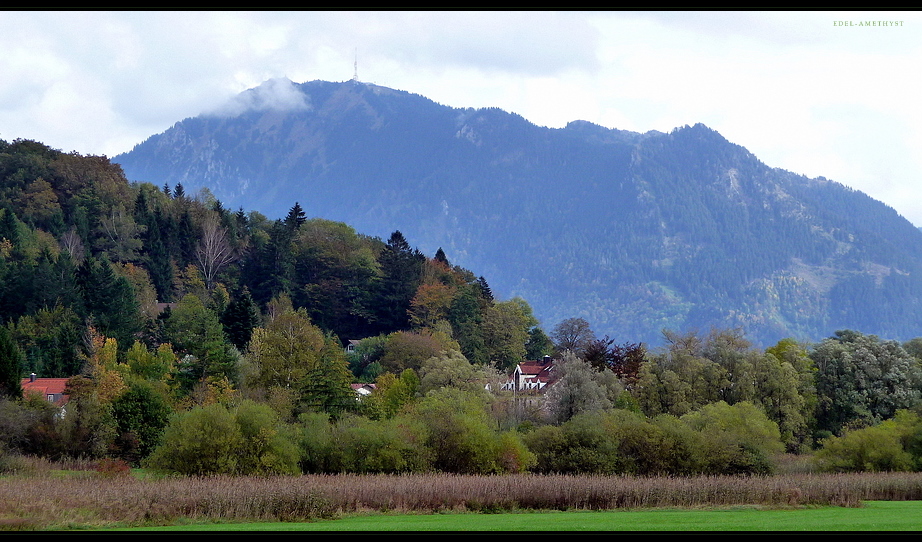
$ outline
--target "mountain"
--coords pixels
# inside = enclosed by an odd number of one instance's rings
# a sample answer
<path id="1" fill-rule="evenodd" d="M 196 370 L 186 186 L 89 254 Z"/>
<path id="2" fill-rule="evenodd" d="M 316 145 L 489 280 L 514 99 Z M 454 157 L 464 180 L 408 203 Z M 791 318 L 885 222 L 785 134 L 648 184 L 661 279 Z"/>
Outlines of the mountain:
<path id="1" fill-rule="evenodd" d="M 598 335 L 608 334 L 617 341 L 661 342 L 661 329 L 706 331 L 711 327 L 742 327 L 752 341 L 766 346 L 786 337 L 815 341 L 845 327 L 900 340 L 919 336 L 922 319 L 922 232 L 881 202 L 823 177 L 812 179 L 763 164 L 752 154 L 704 125 L 684 126 L 669 133 L 620 131 L 577 120 L 560 129 L 536 126 L 520 116 L 494 108 L 478 109 L 446 107 L 419 95 L 355 81 L 294 83 L 277 79 L 244 93 L 222 110 L 184 120 L 114 159 L 132 181 L 183 186 L 188 194 L 207 187 L 226 207 L 257 211 L 278 219 L 298 201 L 308 215 L 344 222 L 367 234 L 384 238 L 396 229 L 431 256 L 440 246 L 452 263 L 484 272 L 497 295 L 525 297 L 547 330 L 566 317 L 586 317 Z"/>

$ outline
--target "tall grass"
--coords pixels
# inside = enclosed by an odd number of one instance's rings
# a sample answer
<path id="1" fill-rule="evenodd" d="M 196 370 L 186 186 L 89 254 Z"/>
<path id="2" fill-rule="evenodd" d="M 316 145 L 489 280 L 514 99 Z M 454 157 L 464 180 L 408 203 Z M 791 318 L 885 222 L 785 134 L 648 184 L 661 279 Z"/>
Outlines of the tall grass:
<path id="1" fill-rule="evenodd" d="M 814 474 L 765 477 L 648 477 L 515 475 L 495 476 L 428 475 L 315 475 L 287 477 L 138 478 L 133 476 L 109 476 L 91 471 L 69 476 L 52 476 L 41 472 L 30 475 L 17 474 L 0 478 L 0 529 L 45 529 L 119 525 L 171 524 L 180 521 L 303 521 L 333 517 L 342 512 L 383 511 L 422 513 L 445 511 L 487 511 L 643 508 L 648 507 L 679 507 L 686 508 L 753 504 L 775 507 L 814 505 L 860 506 L 862 500 L 922 500 L 922 474 L 896 473 L 820 475 Z"/>

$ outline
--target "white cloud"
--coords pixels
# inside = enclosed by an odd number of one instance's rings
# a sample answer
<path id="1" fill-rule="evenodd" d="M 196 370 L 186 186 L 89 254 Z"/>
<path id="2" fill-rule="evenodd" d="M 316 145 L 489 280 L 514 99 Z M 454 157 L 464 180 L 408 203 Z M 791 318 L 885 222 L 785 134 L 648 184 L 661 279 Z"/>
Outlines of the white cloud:
<path id="1" fill-rule="evenodd" d="M 257 87 L 246 91 L 235 96 L 225 103 L 213 110 L 203 112 L 208 116 L 233 117 L 248 111 L 256 111 L 277 110 L 282 111 L 307 110 L 311 107 L 307 96 L 291 81 L 285 78 L 275 78 L 269 80 Z"/>
<path id="2" fill-rule="evenodd" d="M 917 224 L 922 224 L 922 108 L 916 67 L 922 63 L 922 15 L 911 12 L 854 13 L 844 12 L 356 12 L 118 12 L 0 12 L 0 138 L 33 138 L 58 148 L 113 156 L 182 119 L 206 111 L 230 113 L 250 108 L 306 106 L 289 82 L 316 80 L 350 80 L 357 51 L 359 79 L 423 95 L 454 107 L 500 107 L 544 126 L 559 127 L 576 118 L 619 129 L 668 131 L 679 125 L 703 122 L 774 167 L 835 179 L 885 201 Z M 903 20 L 900 27 L 835 27 L 838 21 Z"/>

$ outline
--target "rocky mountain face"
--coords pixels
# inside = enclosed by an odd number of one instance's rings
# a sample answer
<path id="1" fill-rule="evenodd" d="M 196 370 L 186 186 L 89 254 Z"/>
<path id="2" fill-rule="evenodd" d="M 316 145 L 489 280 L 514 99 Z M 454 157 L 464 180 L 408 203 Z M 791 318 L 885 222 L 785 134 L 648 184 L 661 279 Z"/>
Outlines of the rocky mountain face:
<path id="1" fill-rule="evenodd" d="M 132 181 L 183 187 L 188 194 L 206 187 L 226 208 L 252 210 L 279 219 L 298 201 L 308 215 L 346 222 L 364 234 L 385 238 L 395 229 L 430 256 L 441 246 L 450 261 L 491 278 L 492 290 L 501 297 L 524 296 L 547 330 L 566 317 L 585 317 L 599 335 L 657 345 L 663 328 L 679 331 L 741 326 L 756 344 L 769 345 L 784 337 L 815 341 L 845 327 L 904 341 L 922 334 L 922 232 L 881 202 L 822 177 L 813 179 L 771 167 L 702 124 L 678 128 L 668 134 L 626 132 L 576 120 L 560 130 L 536 126 L 519 116 L 496 109 L 462 109 L 443 106 L 418 95 L 354 81 L 342 83 L 273 81 L 241 95 L 236 103 L 217 112 L 186 119 L 114 159 Z"/>

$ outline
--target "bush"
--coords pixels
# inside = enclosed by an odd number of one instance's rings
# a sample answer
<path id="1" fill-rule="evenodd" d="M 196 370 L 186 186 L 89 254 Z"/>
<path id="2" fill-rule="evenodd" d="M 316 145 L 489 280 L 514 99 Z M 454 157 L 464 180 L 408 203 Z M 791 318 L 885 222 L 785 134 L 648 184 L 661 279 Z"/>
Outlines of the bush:
<path id="1" fill-rule="evenodd" d="M 500 435 L 498 455 L 498 461 L 501 471 L 508 473 L 520 473 L 526 471 L 536 463 L 536 456 L 526 447 L 520 434 L 514 431 L 507 431 Z"/>
<path id="2" fill-rule="evenodd" d="M 99 461 L 95 470 L 101 475 L 107 477 L 128 476 L 131 471 L 130 465 L 123 460 L 106 458 Z"/>
<path id="3" fill-rule="evenodd" d="M 268 406 L 246 401 L 232 411 L 220 404 L 198 407 L 173 417 L 164 434 L 163 442 L 151 455 L 145 463 L 147 467 L 160 472 L 190 475 L 239 474 L 293 474 L 298 472 L 298 453 L 291 431 L 278 422 L 277 414 Z"/>
<path id="4" fill-rule="evenodd" d="M 431 392 L 414 406 L 408 415 L 420 420 L 425 427 L 425 444 L 431 450 L 433 466 L 438 471 L 462 474 L 487 474 L 503 472 L 503 467 L 500 463 L 500 435 L 492 426 L 483 395 L 452 388 L 446 388 Z"/>
<path id="5" fill-rule="evenodd" d="M 277 413 L 269 406 L 245 400 L 234 412 L 235 420 L 241 434 L 241 443 L 238 449 L 238 458 L 237 473 L 255 475 L 288 474 L 296 474 L 300 472 L 298 466 L 299 451 L 295 442 L 294 433 L 289 427 L 279 423 Z"/>
<path id="6" fill-rule="evenodd" d="M 29 469 L 29 462 L 22 456 L 18 454 L 12 454 L 3 449 L 2 445 L 0 445 L 0 474 L 14 474 L 24 472 Z"/>
<path id="7" fill-rule="evenodd" d="M 179 413 L 172 418 L 164 433 L 162 444 L 149 456 L 145 464 L 150 469 L 161 472 L 189 475 L 234 474 L 237 468 L 237 450 L 242 447 L 242 436 L 232 414 L 222 405 L 217 403 L 203 407 L 198 407 L 186 412 Z"/>
<path id="8" fill-rule="evenodd" d="M 332 473 L 345 471 L 342 448 L 334 442 L 333 429 L 329 414 L 309 412 L 300 415 L 298 419 L 299 442 L 301 454 L 300 466 L 303 473 Z"/>
<path id="9" fill-rule="evenodd" d="M 761 409 L 748 402 L 740 402 L 731 406 L 722 401 L 704 406 L 699 410 L 685 415 L 680 418 L 682 422 L 701 434 L 702 438 L 698 441 L 697 452 L 703 463 L 702 474 L 769 474 L 773 468 L 770 462 L 770 457 L 781 452 L 784 448 L 777 424 L 769 419 Z"/>
<path id="10" fill-rule="evenodd" d="M 344 459 L 343 466 L 346 471 L 358 473 L 398 473 L 423 472 L 431 469 L 431 459 L 429 451 L 424 444 L 424 429 L 421 424 L 411 419 L 404 417 L 375 421 L 359 416 L 352 416 L 339 420 L 334 428 L 335 440 L 341 446 Z"/>
<path id="11" fill-rule="evenodd" d="M 582 474 L 684 475 L 699 474 L 763 474 L 771 472 L 772 468 L 769 458 L 782 449 L 778 428 L 756 407 L 746 402 L 731 406 L 721 402 L 706 406 L 700 410 L 679 418 L 663 414 L 652 421 L 637 413 L 620 409 L 581 413 L 559 426 L 545 426 L 537 428 L 524 436 L 525 443 L 536 456 L 535 471 L 543 473 Z"/>
<path id="12" fill-rule="evenodd" d="M 874 472 L 922 470 L 922 458 L 920 454 L 922 450 L 922 422 L 917 415 L 904 410 L 898 412 L 894 419 L 888 420 L 874 426 L 847 431 L 838 437 L 834 436 L 825 439 L 815 457 L 818 468 L 828 472 Z"/>
<path id="13" fill-rule="evenodd" d="M 616 474 L 619 470 L 618 440 L 602 423 L 603 413 L 591 412 L 577 415 L 560 426 L 542 426 L 524 436 L 526 445 L 536 456 L 535 471 L 542 473 L 579 474 L 585 473 L 604 474 Z"/>
<path id="14" fill-rule="evenodd" d="M 164 398 L 155 392 L 152 385 L 143 381 L 131 382 L 128 390 L 112 402 L 112 414 L 116 424 L 118 434 L 115 440 L 121 457 L 137 465 L 138 460 L 148 456 L 158 444 L 169 419 L 171 408 Z"/>

